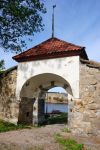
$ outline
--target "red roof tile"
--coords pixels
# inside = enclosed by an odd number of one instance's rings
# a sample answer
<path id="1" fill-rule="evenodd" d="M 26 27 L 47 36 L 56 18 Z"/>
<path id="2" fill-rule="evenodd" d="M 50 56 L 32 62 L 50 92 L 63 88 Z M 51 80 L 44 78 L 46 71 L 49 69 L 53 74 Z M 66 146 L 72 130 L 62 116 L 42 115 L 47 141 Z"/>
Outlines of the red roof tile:
<path id="1" fill-rule="evenodd" d="M 56 38 L 51 38 L 34 47 L 13 57 L 13 59 L 19 62 L 27 61 L 36 60 L 47 59 L 51 58 L 66 57 L 71 56 L 75 56 L 79 55 L 81 57 L 85 59 L 88 59 L 87 55 L 85 51 L 85 48 L 80 46 L 75 45 L 61 40 Z"/>

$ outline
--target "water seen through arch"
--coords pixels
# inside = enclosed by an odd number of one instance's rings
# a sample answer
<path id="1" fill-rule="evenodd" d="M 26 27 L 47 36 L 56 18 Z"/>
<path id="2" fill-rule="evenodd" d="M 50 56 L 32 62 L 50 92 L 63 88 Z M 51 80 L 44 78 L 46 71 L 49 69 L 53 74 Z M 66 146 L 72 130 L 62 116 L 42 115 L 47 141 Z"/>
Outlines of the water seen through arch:
<path id="1" fill-rule="evenodd" d="M 59 102 L 59 101 L 56 103 L 55 103 L 51 101 L 51 103 L 48 99 L 45 103 L 45 113 L 51 113 L 55 111 L 64 112 L 62 113 L 67 113 L 68 111 L 68 103 L 66 101 L 62 102 Z M 65 95 L 66 96 L 67 96 L 67 92 L 62 88 L 60 87 L 56 87 L 51 89 L 47 92 L 52 94 L 55 93 L 53 94 L 58 93 L 60 93 L 61 95 L 61 93 Z"/>
<path id="2" fill-rule="evenodd" d="M 45 103 L 45 112 L 48 111 L 46 112 L 51 113 L 55 110 L 59 110 L 61 112 L 68 112 L 68 104 L 58 104 L 60 103 L 56 104 L 50 103 Z"/>

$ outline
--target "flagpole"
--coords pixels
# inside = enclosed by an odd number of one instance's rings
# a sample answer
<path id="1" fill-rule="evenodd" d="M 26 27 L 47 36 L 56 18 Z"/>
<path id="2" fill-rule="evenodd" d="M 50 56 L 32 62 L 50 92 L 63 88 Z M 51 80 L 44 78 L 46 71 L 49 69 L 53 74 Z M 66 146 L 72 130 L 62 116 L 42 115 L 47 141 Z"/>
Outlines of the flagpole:
<path id="1" fill-rule="evenodd" d="M 54 38 L 54 9 L 56 6 L 57 5 L 53 5 L 53 9 L 52 18 L 52 38 Z"/>

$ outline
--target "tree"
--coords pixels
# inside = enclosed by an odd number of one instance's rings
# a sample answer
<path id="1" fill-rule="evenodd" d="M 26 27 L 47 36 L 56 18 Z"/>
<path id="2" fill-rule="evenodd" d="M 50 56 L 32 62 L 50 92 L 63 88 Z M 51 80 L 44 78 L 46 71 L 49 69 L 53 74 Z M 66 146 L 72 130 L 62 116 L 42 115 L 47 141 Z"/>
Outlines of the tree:
<path id="1" fill-rule="evenodd" d="M 4 68 L 4 60 L 1 60 L 0 63 L 0 70 L 1 72 Z"/>
<path id="2" fill-rule="evenodd" d="M 6 49 L 4 50 L 10 50 L 16 52 L 20 52 L 22 47 L 25 46 L 25 40 L 23 40 L 24 35 L 25 36 L 29 36 L 30 37 L 34 35 L 34 33 L 41 32 L 39 31 L 43 30 L 43 26 L 44 26 L 42 22 L 42 14 L 46 13 L 46 8 L 45 10 L 43 0 L 0 0 L 0 46 L 4 48 Z"/>

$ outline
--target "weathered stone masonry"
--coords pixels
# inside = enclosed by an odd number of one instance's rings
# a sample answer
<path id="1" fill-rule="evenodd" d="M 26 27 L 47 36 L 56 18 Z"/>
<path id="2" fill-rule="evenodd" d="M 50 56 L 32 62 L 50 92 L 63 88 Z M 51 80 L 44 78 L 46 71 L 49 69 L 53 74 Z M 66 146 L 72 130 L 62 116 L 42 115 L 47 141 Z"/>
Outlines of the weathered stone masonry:
<path id="1" fill-rule="evenodd" d="M 15 97 L 16 87 L 17 70 L 17 67 L 14 67 L 10 69 L 1 74 L 0 75 L 0 119 L 1 119 L 12 122 L 16 122 L 18 111 L 18 104 Z"/>
<path id="2" fill-rule="evenodd" d="M 87 134 L 100 135 L 100 63 L 96 63 L 88 61 L 82 60 L 81 59 L 80 68 L 80 99 L 74 102 L 74 106 L 72 119 L 73 118 L 74 118 L 72 124 L 72 128 L 74 133 L 83 134 Z"/>

